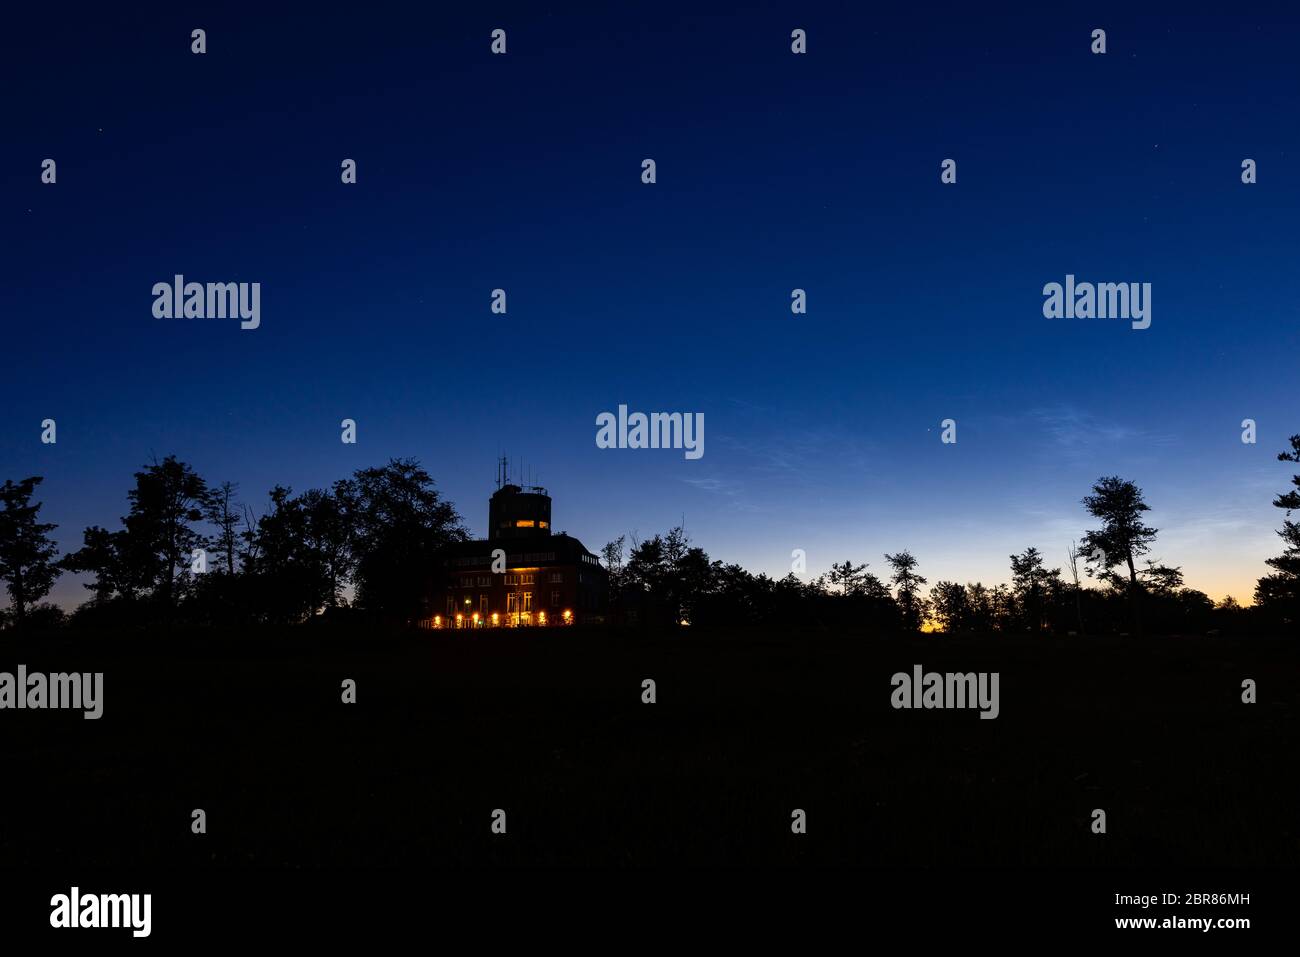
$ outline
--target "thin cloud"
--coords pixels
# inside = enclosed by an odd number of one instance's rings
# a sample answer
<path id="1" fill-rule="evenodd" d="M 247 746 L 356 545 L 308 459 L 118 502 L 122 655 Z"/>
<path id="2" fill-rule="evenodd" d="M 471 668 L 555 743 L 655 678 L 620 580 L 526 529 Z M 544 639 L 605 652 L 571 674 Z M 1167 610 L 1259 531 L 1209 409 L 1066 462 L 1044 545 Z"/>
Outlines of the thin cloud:
<path id="1" fill-rule="evenodd" d="M 681 479 L 684 483 L 702 491 L 722 497 L 731 509 L 743 511 L 761 511 L 759 507 L 746 498 L 744 485 L 738 481 L 707 477 L 689 477 Z"/>
<path id="2" fill-rule="evenodd" d="M 1099 456 L 1114 456 L 1117 450 L 1147 451 L 1154 447 L 1168 446 L 1174 443 L 1174 437 L 1106 420 L 1073 406 L 1058 406 L 1033 410 L 1028 415 L 1031 426 L 1046 436 L 1053 452 L 1073 462 L 1093 461 Z"/>

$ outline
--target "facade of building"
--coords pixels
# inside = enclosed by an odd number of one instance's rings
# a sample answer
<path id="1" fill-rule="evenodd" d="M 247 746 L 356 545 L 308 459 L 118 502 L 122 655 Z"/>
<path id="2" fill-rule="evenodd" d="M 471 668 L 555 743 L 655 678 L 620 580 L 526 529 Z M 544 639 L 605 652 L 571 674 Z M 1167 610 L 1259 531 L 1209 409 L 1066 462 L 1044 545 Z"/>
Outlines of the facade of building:
<path id="1" fill-rule="evenodd" d="M 436 629 L 511 627 L 549 627 L 604 622 L 608 603 L 608 576 L 602 564 L 580 541 L 566 534 L 551 534 L 551 499 L 543 488 L 504 484 L 490 497 L 488 539 L 451 544 L 439 555 L 432 578 L 426 616 L 420 627 Z M 504 561 L 497 560 L 494 571 L 494 553 L 504 553 Z"/>

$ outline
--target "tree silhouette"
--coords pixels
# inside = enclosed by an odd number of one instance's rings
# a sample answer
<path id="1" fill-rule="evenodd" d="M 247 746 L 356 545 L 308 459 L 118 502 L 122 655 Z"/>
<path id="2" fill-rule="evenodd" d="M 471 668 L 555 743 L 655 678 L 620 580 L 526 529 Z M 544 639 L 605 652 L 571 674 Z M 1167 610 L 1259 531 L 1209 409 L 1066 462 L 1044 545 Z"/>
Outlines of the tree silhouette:
<path id="1" fill-rule="evenodd" d="M 609 542 L 601 548 L 601 555 L 607 575 L 609 610 L 612 615 L 617 616 L 623 613 L 622 600 L 625 581 L 625 550 L 626 536 L 621 534 L 618 538 Z"/>
<path id="2" fill-rule="evenodd" d="M 209 494 L 205 481 L 188 465 L 169 455 L 161 462 L 154 462 L 135 474 L 135 487 L 128 492 L 130 508 L 121 530 L 112 533 L 96 525 L 85 529 L 82 548 L 66 557 L 60 565 L 67 570 L 93 573 L 97 579 L 87 586 L 95 593 L 95 606 L 103 606 L 115 599 L 128 603 L 147 597 L 169 621 L 189 586 L 194 551 L 209 544 L 195 526 L 202 521 Z"/>
<path id="3" fill-rule="evenodd" d="M 393 459 L 383 466 L 358 470 L 352 479 L 335 485 L 334 494 L 351 523 L 357 604 L 372 615 L 393 620 L 409 620 L 420 614 L 427 571 L 434 564 L 438 552 L 449 543 L 469 539 L 456 508 L 441 498 L 429 473 L 414 459 Z"/>
<path id="4" fill-rule="evenodd" d="M 691 546 L 685 530 L 678 526 L 661 535 L 637 543 L 631 552 L 622 576 L 624 584 L 647 605 L 647 619 L 669 625 L 693 621 L 696 610 L 716 590 L 722 569 L 721 562 L 711 561 L 703 549 Z"/>
<path id="5" fill-rule="evenodd" d="M 624 561 L 626 536 L 621 536 L 609 542 L 600 549 L 605 568 L 608 574 L 611 588 L 616 588 L 620 581 L 624 568 Z"/>
<path id="6" fill-rule="evenodd" d="M 126 531 L 111 532 L 99 526 L 90 526 L 83 531 L 83 547 L 63 557 L 60 565 L 68 571 L 94 574 L 94 580 L 84 586 L 93 593 L 92 605 L 102 608 L 115 598 L 129 603 L 135 600 L 143 586 L 136 566 L 130 559 L 130 548 Z"/>
<path id="7" fill-rule="evenodd" d="M 1300 620 L 1300 524 L 1290 518 L 1291 512 L 1300 509 L 1300 473 L 1292 477 L 1293 488 L 1281 494 L 1274 500 L 1273 505 L 1286 511 L 1282 526 L 1278 533 L 1285 543 L 1283 554 L 1265 561 L 1277 571 L 1258 580 L 1255 592 L 1255 600 L 1265 610 L 1279 614 L 1285 624 L 1294 624 Z M 1289 440 L 1291 448 L 1278 454 L 1279 461 L 1300 463 L 1300 435 L 1292 435 Z"/>
<path id="8" fill-rule="evenodd" d="M 1028 629 L 1036 633 L 1041 632 L 1045 624 L 1045 605 L 1048 594 L 1054 590 L 1059 590 L 1059 569 L 1046 570 L 1038 548 L 1030 547 L 1021 555 L 1011 555 L 1012 589 L 1019 603 Z"/>
<path id="9" fill-rule="evenodd" d="M 339 494 L 315 489 L 294 498 L 290 489 L 277 485 L 270 493 L 271 507 L 256 523 L 252 544 L 244 565 L 254 582 L 256 608 L 274 621 L 300 622 L 339 604 L 341 591 L 352 568 L 352 530 Z M 336 483 L 336 491 L 340 486 L 347 487 L 347 483 Z"/>
<path id="10" fill-rule="evenodd" d="M 975 581 L 965 587 L 965 600 L 969 616 L 969 627 L 971 631 L 982 632 L 994 631 L 996 622 L 998 593 Z"/>
<path id="11" fill-rule="evenodd" d="M 233 576 L 235 572 L 239 540 L 239 528 L 243 521 L 243 517 L 234 499 L 239 487 L 232 482 L 225 482 L 210 491 L 208 498 L 204 503 L 204 517 L 218 529 L 213 541 L 214 546 L 224 558 L 226 573 Z"/>
<path id="12" fill-rule="evenodd" d="M 831 584 L 840 586 L 845 596 L 857 594 L 862 589 L 866 577 L 863 573 L 868 566 L 866 563 L 855 566 L 847 558 L 842 564 L 832 564 L 828 573 L 828 579 Z"/>
<path id="13" fill-rule="evenodd" d="M 930 601 L 935 619 L 945 633 L 952 634 L 973 630 L 974 616 L 967 588 L 960 584 L 947 581 L 939 581 L 931 588 Z"/>
<path id="14" fill-rule="evenodd" d="M 1079 571 L 1079 560 L 1082 555 L 1073 540 L 1067 548 L 1067 565 L 1070 571 L 1078 628 L 1080 636 L 1086 636 L 1086 630 L 1084 624 L 1082 608 L 1082 588 Z"/>
<path id="15" fill-rule="evenodd" d="M 1184 587 L 1184 579 L 1181 568 L 1165 566 L 1152 560 L 1147 560 L 1144 568 L 1139 570 L 1138 575 L 1144 590 L 1152 594 L 1167 596 L 1173 595 Z"/>
<path id="16" fill-rule="evenodd" d="M 885 555 L 886 560 L 893 570 L 891 581 L 897 589 L 896 599 L 902 618 L 903 629 L 909 632 L 916 632 L 920 630 L 925 617 L 926 609 L 925 599 L 920 595 L 920 588 L 927 583 L 927 579 L 916 574 L 917 559 L 905 550 L 894 555 Z"/>
<path id="17" fill-rule="evenodd" d="M 57 549 L 47 534 L 58 526 L 37 521 L 41 503 L 31 504 L 31 495 L 43 479 L 35 476 L 15 482 L 8 480 L 0 488 L 0 580 L 4 580 L 12 604 L 16 624 L 21 627 L 26 621 L 29 609 L 49 593 L 61 569 L 53 559 Z"/>
<path id="18" fill-rule="evenodd" d="M 1143 500 L 1142 493 L 1135 483 L 1112 476 L 1100 478 L 1093 488 L 1093 493 L 1082 500 L 1088 512 L 1102 523 L 1102 528 L 1085 532 L 1083 542 L 1088 558 L 1090 574 L 1107 573 L 1114 567 L 1126 564 L 1129 574 L 1129 597 L 1135 628 L 1140 631 L 1140 614 L 1137 607 L 1139 587 L 1135 558 L 1148 552 L 1158 530 L 1142 524 L 1142 513 L 1150 510 Z"/>
<path id="19" fill-rule="evenodd" d="M 679 620 L 671 606 L 668 582 L 669 571 L 665 553 L 663 536 L 657 534 L 650 538 L 633 544 L 625 569 L 625 579 L 628 587 L 646 609 L 646 618 L 650 621 L 662 621 L 672 624 Z"/>
<path id="20" fill-rule="evenodd" d="M 133 560 L 141 562 L 141 577 L 150 584 L 152 596 L 168 617 L 175 607 L 181 591 L 188 580 L 194 550 L 207 545 L 206 538 L 193 526 L 204 519 L 203 506 L 209 497 L 206 482 L 189 466 L 170 454 L 160 463 L 156 461 L 135 474 L 136 486 L 127 494 L 131 509 L 124 520 Z"/>

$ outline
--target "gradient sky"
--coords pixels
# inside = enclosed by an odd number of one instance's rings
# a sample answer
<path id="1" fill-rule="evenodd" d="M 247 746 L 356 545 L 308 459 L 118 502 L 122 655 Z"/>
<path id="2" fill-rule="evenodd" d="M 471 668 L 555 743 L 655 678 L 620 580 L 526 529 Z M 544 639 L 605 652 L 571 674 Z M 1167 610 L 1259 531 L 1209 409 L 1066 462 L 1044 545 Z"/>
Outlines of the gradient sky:
<path id="1" fill-rule="evenodd" d="M 1136 13 L 1116 4 L 991 13 L 866 9 L 862 4 L 740 6 L 706 16 L 666 4 L 544 6 L 398 9 L 371 4 L 277 15 L 262 6 L 10 14 L 3 175 L 5 290 L 0 479 L 43 474 L 44 516 L 68 550 L 89 523 L 117 527 L 133 472 L 154 455 L 178 454 L 212 482 L 231 479 L 257 507 L 277 481 L 303 491 L 396 456 L 418 456 L 479 534 L 499 452 L 526 461 L 554 497 L 554 523 L 594 549 L 625 531 L 647 536 L 681 522 L 712 556 L 780 576 L 801 547 L 812 575 L 849 556 L 884 575 L 883 553 L 911 549 L 929 580 L 1005 581 L 1009 554 L 1036 544 L 1055 566 L 1089 523 L 1079 501 L 1099 475 L 1120 474 L 1143 487 L 1160 533 L 1153 557 L 1183 568 L 1188 585 L 1245 601 L 1279 545 L 1280 512 L 1269 504 L 1292 473 L 1274 457 L 1300 425 L 1296 383 L 1300 127 L 1296 120 L 1299 16 L 1244 8 L 1222 15 Z M 190 280 L 261 282 L 262 328 L 243 332 L 234 320 L 155 320 L 150 287 L 178 272 Z M 1125 321 L 1044 319 L 1042 286 L 1070 273 L 1082 280 L 1153 283 L 1152 328 L 1134 332 Z M 633 410 L 705 413 L 705 455 L 596 448 L 595 416 L 623 402 Z M 52 597 L 67 605 L 87 594 L 66 575 Z M 489 55 L 490 31 L 508 30 L 508 55 Z M 509 293 L 508 316 L 488 312 L 493 287 Z M 339 183 L 342 158 L 358 160 L 358 185 Z M 809 54 L 790 54 L 792 28 L 808 30 Z M 792 288 L 808 290 L 809 314 L 790 314 Z M 940 185 L 939 163 L 957 159 L 958 185 Z M 1089 53 L 1092 28 L 1108 30 L 1108 54 Z M 43 158 L 58 160 L 58 185 L 39 183 Z M 40 444 L 42 419 L 58 420 L 58 445 Z M 358 445 L 339 442 L 341 419 L 358 421 Z M 189 53 L 192 28 L 207 29 L 207 55 Z M 941 419 L 958 421 L 957 445 L 939 443 Z M 1244 157 L 1258 161 L 1258 185 L 1239 182 Z M 658 184 L 639 182 L 644 157 L 658 161 Z M 1258 420 L 1258 445 L 1240 442 L 1245 417 Z"/>

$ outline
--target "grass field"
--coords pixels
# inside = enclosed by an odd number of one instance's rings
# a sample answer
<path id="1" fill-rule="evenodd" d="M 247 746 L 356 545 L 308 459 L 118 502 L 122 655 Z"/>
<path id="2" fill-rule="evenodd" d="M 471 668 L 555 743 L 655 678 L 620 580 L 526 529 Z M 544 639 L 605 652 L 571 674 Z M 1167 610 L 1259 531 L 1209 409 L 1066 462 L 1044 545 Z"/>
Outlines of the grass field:
<path id="1" fill-rule="evenodd" d="M 895 638 L 701 634 L 654 635 L 573 629 L 455 636 L 425 633 L 303 631 L 3 639 L 0 670 L 104 671 L 104 717 L 86 722 L 78 712 L 0 712 L 0 760 L 5 782 L 0 819 L 0 866 L 164 866 L 816 864 L 906 865 L 1229 866 L 1299 864 L 1300 661 L 1294 641 L 1159 637 L 1111 639 Z M 1000 672 L 1000 717 L 981 721 L 976 711 L 893 710 L 890 677 L 917 664 L 936 671 Z M 1258 682 L 1258 704 L 1241 703 L 1242 679 Z M 808 834 L 790 833 L 794 808 L 807 811 Z M 1090 833 L 1092 809 L 1107 812 L 1107 834 Z M 190 833 L 194 808 L 207 811 L 208 833 Z M 491 812 L 506 810 L 507 834 L 491 834 Z M 341 703 L 341 682 L 357 681 L 357 704 Z M 657 703 L 640 701 L 645 677 L 657 683 Z"/>

